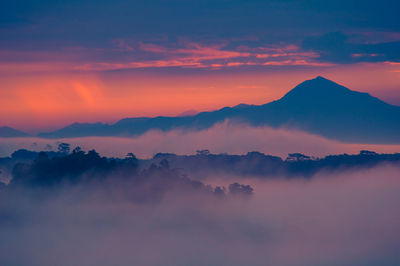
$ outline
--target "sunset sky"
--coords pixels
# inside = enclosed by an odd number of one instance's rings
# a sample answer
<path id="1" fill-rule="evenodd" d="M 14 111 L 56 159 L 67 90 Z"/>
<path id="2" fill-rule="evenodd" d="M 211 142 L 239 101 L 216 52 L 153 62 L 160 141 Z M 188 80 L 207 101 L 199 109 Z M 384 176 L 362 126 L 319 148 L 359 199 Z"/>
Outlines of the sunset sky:
<path id="1" fill-rule="evenodd" d="M 400 22 L 398 15 L 399 1 L 348 1 L 278 0 L 267 1 L 249 0 L 175 0 L 129 1 L 115 0 L 111 2 L 102 0 L 92 1 L 4 0 L 0 12 L 0 126 L 10 126 L 30 132 L 53 129 L 75 122 L 114 122 L 125 117 L 167 115 L 179 115 L 185 112 L 212 110 L 241 103 L 262 104 L 279 98 L 300 82 L 320 75 L 355 90 L 367 92 L 391 104 L 400 105 Z"/>

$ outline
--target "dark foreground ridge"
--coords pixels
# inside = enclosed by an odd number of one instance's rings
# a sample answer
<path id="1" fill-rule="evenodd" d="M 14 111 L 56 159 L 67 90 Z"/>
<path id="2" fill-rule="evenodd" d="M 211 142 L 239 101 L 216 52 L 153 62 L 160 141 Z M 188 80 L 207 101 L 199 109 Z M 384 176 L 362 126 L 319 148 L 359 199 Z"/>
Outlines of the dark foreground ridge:
<path id="1" fill-rule="evenodd" d="M 198 151 L 196 155 L 178 155 L 166 153 L 160 153 L 155 155 L 152 159 L 142 161 L 142 165 L 146 165 L 159 162 L 162 160 L 168 160 L 169 164 L 173 167 L 182 169 L 197 178 L 215 174 L 227 174 L 233 176 L 244 177 L 267 178 L 275 178 L 279 177 L 288 178 L 311 178 L 318 173 L 322 171 L 329 172 L 339 172 L 360 169 L 366 169 L 385 164 L 395 165 L 400 167 L 400 153 L 390 154 L 380 154 L 370 151 L 361 150 L 359 154 L 349 155 L 350 154 L 331 155 L 321 158 L 315 158 L 299 153 L 292 153 L 285 159 L 275 156 L 268 155 L 258 152 L 250 152 L 245 155 L 212 154 L 207 150 Z"/>
<path id="2" fill-rule="evenodd" d="M 374 167 L 380 165 L 387 165 L 400 166 L 400 153 L 388 154 L 380 154 L 370 151 L 362 151 L 358 154 L 350 155 L 346 154 L 336 155 L 331 155 L 321 158 L 316 158 L 298 153 L 289 154 L 286 159 L 257 152 L 250 152 L 245 155 L 213 154 L 206 150 L 201 150 L 193 155 L 179 155 L 168 153 L 159 153 L 150 159 L 137 159 L 133 153 L 129 153 L 125 159 L 101 157 L 97 152 L 93 150 L 86 153 L 78 147 L 70 154 L 68 144 L 63 143 L 64 147 L 57 152 L 37 152 L 25 150 L 15 151 L 10 157 L 0 158 L 0 169 L 3 173 L 3 178 L 8 174 L 11 186 L 45 186 L 70 185 L 117 180 L 134 180 L 140 183 L 151 182 L 158 185 L 167 182 L 172 188 L 176 184 L 191 187 L 201 188 L 206 186 L 200 182 L 192 179 L 201 180 L 211 176 L 219 176 L 228 175 L 232 177 L 277 178 L 310 178 L 322 171 L 337 172 Z"/>
<path id="3" fill-rule="evenodd" d="M 19 150 L 13 153 L 11 157 L 0 158 L 0 169 L 12 169 L 10 173 L 12 178 L 8 184 L 0 182 L 0 188 L 12 190 L 25 189 L 56 191 L 60 189 L 79 187 L 110 189 L 110 194 L 114 191 L 122 192 L 133 201 L 140 202 L 149 202 L 160 201 L 166 194 L 183 195 L 207 195 L 216 197 L 237 196 L 250 196 L 254 190 L 249 186 L 233 182 L 227 188 L 219 186 L 213 187 L 202 182 L 191 179 L 176 168 L 170 168 L 168 160 L 162 160 L 156 164 L 152 163 L 147 167 L 139 167 L 140 161 L 132 154 L 128 154 L 125 159 L 101 157 L 94 149 L 86 153 L 77 147 L 72 153 L 58 152 L 35 152 L 24 150 Z"/>
<path id="4" fill-rule="evenodd" d="M 144 117 L 123 119 L 114 124 L 94 123 L 76 123 L 56 131 L 38 134 L 42 138 L 53 138 L 95 136 L 131 136 L 143 134 L 150 130 L 156 130 L 167 131 L 175 129 L 181 129 L 200 130 L 209 128 L 218 123 L 229 120 L 254 126 L 267 126 L 278 128 L 283 126 L 299 129 L 329 138 L 347 142 L 368 143 L 400 143 L 400 107 L 388 104 L 368 94 L 351 90 L 322 77 L 317 78 L 303 82 L 290 91 L 279 100 L 262 105 L 251 105 L 241 104 L 234 107 L 226 107 L 216 111 L 208 112 L 203 112 L 193 116 L 175 117 L 158 117 L 152 118 Z"/>

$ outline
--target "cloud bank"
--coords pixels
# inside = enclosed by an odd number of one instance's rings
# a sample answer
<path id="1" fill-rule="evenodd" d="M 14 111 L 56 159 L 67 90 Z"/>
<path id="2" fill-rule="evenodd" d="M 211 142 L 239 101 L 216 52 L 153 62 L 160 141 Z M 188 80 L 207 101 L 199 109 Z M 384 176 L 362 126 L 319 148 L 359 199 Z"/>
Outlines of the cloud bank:
<path id="1" fill-rule="evenodd" d="M 226 122 L 214 126 L 210 129 L 199 131 L 193 131 L 175 130 L 167 132 L 151 131 L 141 136 L 129 138 L 109 137 L 97 137 L 79 138 L 55 140 L 17 138 L 13 139 L 0 139 L 0 156 L 7 156 L 17 149 L 22 148 L 37 150 L 48 150 L 55 149 L 60 141 L 69 143 L 73 146 L 80 146 L 85 150 L 96 149 L 101 155 L 123 157 L 131 151 L 140 158 L 149 158 L 160 152 L 167 152 L 179 154 L 193 154 L 197 150 L 207 149 L 214 153 L 245 154 L 250 151 L 257 151 L 286 158 L 287 154 L 298 152 L 319 157 L 328 155 L 345 153 L 356 154 L 361 150 L 372 150 L 381 153 L 391 153 L 400 151 L 400 145 L 380 145 L 350 144 L 329 140 L 319 136 L 291 129 L 274 129 L 267 127 L 254 127 Z"/>
<path id="2" fill-rule="evenodd" d="M 217 200 L 207 197 L 168 195 L 159 204 L 142 204 L 133 202 L 117 193 L 111 196 L 103 190 L 90 189 L 60 190 L 49 198 L 33 197 L 26 193 L 1 194 L 0 209 L 0 264 L 5 265 L 141 265 L 145 266 L 156 265 L 397 265 L 400 261 L 397 248 L 400 244 L 400 213 L 398 207 L 400 183 L 400 168 L 379 167 L 366 171 L 357 171 L 333 176 L 322 174 L 310 181 L 261 181 L 248 180 L 256 187 L 254 197 L 246 199 Z"/>

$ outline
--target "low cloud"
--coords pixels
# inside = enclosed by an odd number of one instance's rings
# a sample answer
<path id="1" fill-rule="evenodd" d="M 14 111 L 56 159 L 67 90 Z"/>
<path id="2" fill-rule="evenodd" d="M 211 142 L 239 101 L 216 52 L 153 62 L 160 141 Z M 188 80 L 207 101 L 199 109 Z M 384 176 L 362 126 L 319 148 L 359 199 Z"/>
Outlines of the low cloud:
<path id="1" fill-rule="evenodd" d="M 400 213 L 398 208 L 400 183 L 400 168 L 379 167 L 365 171 L 331 175 L 320 174 L 310 181 L 261 181 L 249 180 L 255 188 L 254 197 L 246 199 L 216 200 L 209 197 L 186 196 L 182 198 L 171 195 L 158 204 L 140 204 L 123 197 L 115 199 L 118 193 L 110 195 L 104 190 L 67 189 L 58 191 L 48 201 L 39 196 L 33 198 L 27 193 L 0 194 L 2 198 L 0 202 L 0 264 L 5 265 L 143 265 L 351 265 L 397 265 L 400 261 L 397 248 L 400 244 Z"/>
<path id="2" fill-rule="evenodd" d="M 127 153 L 132 152 L 140 158 L 149 158 L 160 152 L 167 152 L 179 154 L 193 154 L 197 150 L 207 149 L 214 153 L 245 154 L 250 151 L 257 151 L 285 158 L 290 153 L 300 152 L 309 155 L 320 157 L 332 154 L 340 154 L 344 153 L 357 154 L 361 150 L 372 150 L 381 153 L 391 153 L 400 151 L 400 145 L 385 145 L 351 144 L 338 142 L 304 132 L 291 129 L 275 129 L 267 127 L 254 127 L 228 122 L 224 122 L 206 130 L 198 131 L 175 130 L 167 132 L 151 131 L 141 136 L 124 138 L 120 137 L 92 137 L 55 140 L 32 138 L 0 139 L 0 156 L 7 156 L 17 149 L 23 148 L 37 150 L 44 150 L 55 149 L 60 142 L 66 142 L 74 146 L 79 146 L 86 150 L 95 149 L 102 155 L 124 157 Z"/>

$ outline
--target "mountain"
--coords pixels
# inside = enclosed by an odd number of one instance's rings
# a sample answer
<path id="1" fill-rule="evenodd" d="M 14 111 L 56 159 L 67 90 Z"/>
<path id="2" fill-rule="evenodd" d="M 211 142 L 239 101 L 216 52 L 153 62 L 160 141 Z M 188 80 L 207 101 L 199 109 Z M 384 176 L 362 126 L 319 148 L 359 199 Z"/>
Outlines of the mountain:
<path id="1" fill-rule="evenodd" d="M 193 129 L 206 129 L 219 122 L 229 119 L 255 126 L 267 125 L 276 128 L 280 127 L 295 128 L 341 141 L 365 143 L 400 143 L 400 107 L 388 104 L 366 93 L 354 91 L 322 77 L 317 78 L 303 82 L 290 91 L 280 99 L 263 105 L 252 105 L 240 104 L 234 107 L 226 107 L 216 111 L 208 112 L 203 112 L 193 116 L 175 117 L 155 117 L 125 118 L 112 125 L 99 123 L 93 124 L 84 124 L 76 123 L 57 131 L 39 134 L 39 136 L 48 138 L 96 136 L 140 135 L 151 129 L 166 131 L 176 128 Z"/>
<path id="2" fill-rule="evenodd" d="M 26 137 L 30 136 L 26 133 L 12 128 L 11 127 L 3 126 L 4 127 L 0 127 L 0 137 L 4 138 L 15 137 Z"/>
<path id="3" fill-rule="evenodd" d="M 181 113 L 177 115 L 178 117 L 187 116 L 193 116 L 199 113 L 198 111 L 191 109 L 192 110 L 188 110 Z"/>

